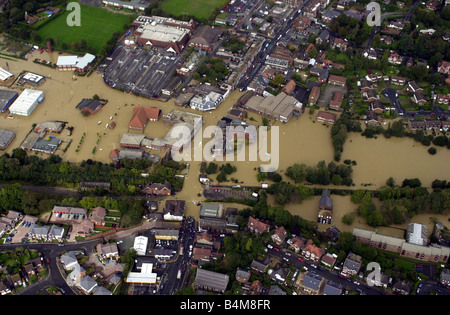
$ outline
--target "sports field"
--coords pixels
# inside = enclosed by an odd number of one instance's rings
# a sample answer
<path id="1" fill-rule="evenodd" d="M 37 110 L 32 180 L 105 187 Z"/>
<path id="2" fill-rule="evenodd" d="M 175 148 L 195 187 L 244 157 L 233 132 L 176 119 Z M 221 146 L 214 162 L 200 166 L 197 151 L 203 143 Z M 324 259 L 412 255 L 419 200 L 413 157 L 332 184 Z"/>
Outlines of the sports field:
<path id="1" fill-rule="evenodd" d="M 88 46 L 92 46 L 98 53 L 103 44 L 111 38 L 113 33 L 117 31 L 124 32 L 124 26 L 129 20 L 129 15 L 113 13 L 101 8 L 84 5 L 80 5 L 81 9 L 81 26 L 68 26 L 66 21 L 67 17 L 72 11 L 67 11 L 56 17 L 37 31 L 44 43 L 47 38 L 55 39 L 56 44 L 56 48 L 61 48 L 62 42 L 70 46 L 74 42 L 78 42 L 82 39 L 86 40 Z"/>
<path id="2" fill-rule="evenodd" d="M 166 12 L 171 14 L 175 16 L 181 16 L 184 14 L 195 16 L 197 18 L 202 19 L 200 18 L 206 19 L 210 17 L 210 16 L 216 8 L 222 9 L 230 0 L 163 0 L 160 4 L 160 8 Z"/>

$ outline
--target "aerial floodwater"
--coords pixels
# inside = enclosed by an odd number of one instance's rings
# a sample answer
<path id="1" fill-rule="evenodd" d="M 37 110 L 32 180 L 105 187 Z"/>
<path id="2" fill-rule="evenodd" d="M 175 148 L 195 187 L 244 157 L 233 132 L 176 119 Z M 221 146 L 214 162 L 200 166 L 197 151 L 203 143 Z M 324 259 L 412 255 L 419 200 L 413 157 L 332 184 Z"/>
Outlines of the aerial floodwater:
<path id="1" fill-rule="evenodd" d="M 166 102 L 148 99 L 112 89 L 103 82 L 101 74 L 94 72 L 89 76 L 81 77 L 74 77 L 72 71 L 61 71 L 37 64 L 32 61 L 36 58 L 45 59 L 55 64 L 60 54 L 35 51 L 29 53 L 27 61 L 9 61 L 9 70 L 16 75 L 26 70 L 46 77 L 46 81 L 37 88 L 44 91 L 44 102 L 38 106 L 29 117 L 16 116 L 12 119 L 7 118 L 7 114 L 2 114 L 1 127 L 16 132 L 16 138 L 6 152 L 11 153 L 13 149 L 19 146 L 34 124 L 50 120 L 66 121 L 68 126 L 74 127 L 72 135 L 62 132 L 60 138 L 65 141 L 57 152 L 65 161 L 78 162 L 88 159 L 92 159 L 106 163 L 110 162 L 109 154 L 112 150 L 120 148 L 120 140 L 123 133 L 130 132 L 140 133 L 140 131 L 128 130 L 128 125 L 133 113 L 132 106 L 155 106 L 162 110 L 161 115 L 166 115 L 174 109 L 179 109 L 172 98 Z M 408 138 L 393 138 L 387 139 L 380 135 L 377 139 L 367 139 L 358 133 L 349 133 L 341 161 L 349 159 L 357 163 L 353 168 L 354 188 L 366 187 L 373 189 L 383 186 L 388 178 L 393 177 L 398 184 L 406 178 L 420 178 L 424 186 L 430 187 L 433 180 L 449 178 L 450 172 L 446 162 L 450 160 L 450 151 L 442 147 L 435 156 L 429 154 L 426 147 Z M 333 148 L 330 134 L 331 128 L 315 121 L 315 115 L 306 111 L 301 117 L 292 119 L 287 123 L 270 120 L 269 125 L 279 127 L 279 160 L 278 173 L 283 174 L 289 166 L 299 162 L 314 167 L 321 159 L 327 163 L 333 161 Z M 197 202 L 205 199 L 201 195 L 203 188 L 198 179 L 200 168 L 200 161 L 189 162 L 189 171 L 183 190 L 175 197 L 181 200 L 188 200 L 185 214 L 198 218 L 199 209 Z M 237 182 L 250 186 L 261 186 L 256 177 L 261 161 L 236 161 L 229 162 L 238 169 L 233 175 Z M 215 111 L 203 113 L 203 126 L 214 126 L 219 121 L 244 93 L 235 89 Z M 314 198 L 299 204 L 289 204 L 285 207 L 293 214 L 298 214 L 308 220 L 316 221 L 318 199 Z M 95 94 L 109 102 L 94 115 L 84 116 L 76 106 L 83 98 L 92 98 Z M 356 209 L 347 197 L 335 196 L 336 202 L 343 204 L 336 209 L 334 222 L 343 230 L 351 230 L 353 226 L 345 226 L 340 222 L 343 215 Z M 170 126 L 163 123 L 161 118 L 158 122 L 149 122 L 143 133 L 149 138 L 162 138 L 170 130 Z M 261 126 L 263 117 L 249 111 L 247 121 L 257 126 Z M 66 152 L 61 151 L 71 139 L 71 144 Z M 117 124 L 113 130 L 106 126 L 113 122 Z M 184 111 L 200 113 L 187 107 Z M 428 224 L 428 217 L 423 216 L 423 223 Z M 162 156 L 167 152 L 150 152 Z M 229 161 L 216 162 L 220 165 Z M 238 209 L 245 208 L 239 204 Z"/>

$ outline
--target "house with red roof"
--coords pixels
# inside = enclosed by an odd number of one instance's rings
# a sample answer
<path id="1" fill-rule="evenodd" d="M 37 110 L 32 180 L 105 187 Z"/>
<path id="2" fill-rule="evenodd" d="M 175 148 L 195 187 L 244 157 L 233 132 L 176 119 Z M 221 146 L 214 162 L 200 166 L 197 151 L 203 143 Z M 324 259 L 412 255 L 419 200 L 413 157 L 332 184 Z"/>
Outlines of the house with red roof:
<path id="1" fill-rule="evenodd" d="M 135 106 L 133 109 L 133 115 L 129 123 L 129 128 L 131 129 L 144 130 L 149 120 L 152 121 L 158 121 L 161 113 L 161 110 L 156 107 L 147 107 Z"/>

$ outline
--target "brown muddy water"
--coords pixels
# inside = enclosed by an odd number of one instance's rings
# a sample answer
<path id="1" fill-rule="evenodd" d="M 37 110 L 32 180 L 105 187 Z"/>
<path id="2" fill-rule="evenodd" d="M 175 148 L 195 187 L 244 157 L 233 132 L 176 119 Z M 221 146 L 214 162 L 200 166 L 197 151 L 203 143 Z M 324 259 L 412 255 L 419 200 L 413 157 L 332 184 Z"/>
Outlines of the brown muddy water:
<path id="1" fill-rule="evenodd" d="M 12 119 L 7 118 L 7 114 L 0 114 L 0 128 L 8 129 L 16 132 L 16 138 L 7 150 L 8 154 L 21 144 L 30 130 L 33 124 L 51 120 L 67 121 L 74 129 L 72 136 L 68 135 L 66 129 L 59 135 L 60 139 L 73 141 L 65 154 L 62 150 L 68 143 L 63 143 L 57 152 L 65 161 L 80 162 L 89 158 L 104 162 L 110 162 L 109 155 L 112 149 L 120 149 L 119 142 L 122 134 L 128 132 L 128 123 L 132 116 L 132 106 L 156 106 L 162 110 L 162 115 L 168 114 L 172 109 L 181 109 L 173 104 L 173 100 L 163 102 L 146 99 L 112 89 L 103 83 L 101 75 L 94 72 L 90 77 L 78 77 L 74 81 L 72 71 L 61 71 L 33 63 L 32 59 L 39 58 L 56 62 L 59 55 L 55 53 L 40 53 L 36 51 L 28 55 L 28 61 L 8 61 L 10 72 L 17 76 L 24 70 L 30 71 L 47 77 L 46 82 L 35 89 L 44 90 L 44 102 L 38 106 L 29 117 L 16 116 Z M 345 145 L 342 160 L 348 159 L 355 160 L 358 164 L 354 167 L 353 178 L 357 189 L 365 184 L 371 184 L 373 189 L 383 185 L 391 175 L 399 185 L 404 178 L 420 178 L 424 186 L 430 186 L 434 179 L 450 179 L 450 168 L 446 165 L 450 159 L 450 150 L 439 148 L 435 156 L 428 155 L 427 148 L 407 138 L 399 139 L 379 137 L 378 139 L 367 139 L 357 134 L 350 134 Z M 324 160 L 328 163 L 333 160 L 333 150 L 330 134 L 331 128 L 315 122 L 317 112 L 311 115 L 307 111 L 299 118 L 292 118 L 287 124 L 270 120 L 270 125 L 279 127 L 279 162 L 278 173 L 283 174 L 287 168 L 295 163 L 304 163 L 308 165 L 316 165 L 318 161 Z M 198 195 L 203 189 L 198 180 L 200 169 L 200 161 L 191 161 L 183 190 L 175 198 L 187 200 L 186 214 L 198 218 L 199 208 L 196 203 L 205 199 Z M 265 162 L 257 161 L 236 161 L 232 163 L 238 170 L 230 176 L 246 185 L 255 186 L 262 185 L 256 180 L 257 168 Z M 216 125 L 244 92 L 234 91 L 215 111 L 203 113 L 204 127 Z M 336 205 L 334 223 L 344 231 L 350 231 L 355 226 L 365 226 L 356 218 L 353 226 L 345 226 L 340 222 L 343 215 L 356 209 L 355 205 L 351 204 L 349 197 L 333 196 Z M 96 114 L 88 117 L 83 116 L 76 106 L 83 98 L 91 98 L 96 94 L 101 98 L 107 99 L 108 103 Z M 312 221 L 316 221 L 318 200 L 316 197 L 299 204 L 290 204 L 285 207 L 290 211 Z M 164 137 L 170 128 L 161 121 L 149 122 L 144 132 L 148 138 Z M 262 125 L 262 117 L 249 111 L 247 122 L 257 126 Z M 425 216 L 421 219 L 417 216 L 414 221 L 425 223 L 430 217 Z M 108 129 L 105 125 L 113 121 L 117 124 L 115 129 Z M 0 59 L 0 66 L 6 69 L 6 60 Z M 189 112 L 200 113 L 190 109 L 182 109 Z M 448 220 L 447 216 L 441 220 L 445 224 Z M 246 208 L 241 205 L 235 205 L 240 209 Z M 216 162 L 220 165 L 229 161 Z M 166 152 L 152 152 L 160 155 Z M 211 175 L 216 184 L 215 175 Z M 81 148 L 76 152 L 78 144 Z M 84 133 L 84 140 L 80 143 Z"/>

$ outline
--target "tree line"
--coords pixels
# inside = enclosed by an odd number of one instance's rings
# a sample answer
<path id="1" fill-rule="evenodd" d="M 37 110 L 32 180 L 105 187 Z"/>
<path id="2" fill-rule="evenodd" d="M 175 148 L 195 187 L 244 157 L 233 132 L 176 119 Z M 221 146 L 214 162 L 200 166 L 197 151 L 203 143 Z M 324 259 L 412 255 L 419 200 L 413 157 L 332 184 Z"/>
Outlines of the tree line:
<path id="1" fill-rule="evenodd" d="M 81 182 L 85 181 L 102 182 L 110 182 L 112 186 L 111 194 L 132 194 L 136 193 L 135 185 L 142 185 L 148 183 L 162 183 L 169 182 L 172 186 L 172 190 L 177 191 L 181 190 L 183 183 L 183 179 L 174 176 L 186 166 L 182 164 L 171 161 L 161 164 L 155 164 L 149 172 L 152 163 L 150 159 L 138 159 L 134 160 L 124 159 L 116 163 L 104 163 L 88 159 L 79 163 L 72 163 L 67 161 L 63 161 L 58 155 L 51 155 L 44 159 L 34 155 L 27 155 L 26 151 L 19 148 L 13 150 L 11 155 L 5 154 L 0 157 L 0 182 L 20 182 L 34 185 L 59 186 L 73 188 L 77 188 Z M 143 172 L 149 175 L 146 177 L 140 176 Z"/>
<path id="2" fill-rule="evenodd" d="M 374 191 L 369 191 L 361 189 L 353 191 L 351 198 L 352 203 L 359 204 L 356 213 L 365 218 L 368 225 L 373 226 L 388 226 L 394 224 L 404 224 L 409 219 L 418 214 L 426 213 L 433 214 L 446 214 L 450 213 L 450 190 L 447 186 L 446 181 L 437 180 L 433 182 L 436 187 L 431 192 L 421 184 L 420 180 L 416 178 L 412 179 L 405 179 L 400 186 L 395 185 L 391 177 L 385 185 Z M 375 205 L 374 198 L 378 198 L 382 202 L 380 208 Z M 352 222 L 347 215 L 344 223 L 351 224 Z"/>

